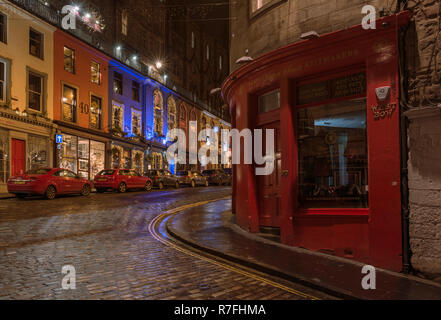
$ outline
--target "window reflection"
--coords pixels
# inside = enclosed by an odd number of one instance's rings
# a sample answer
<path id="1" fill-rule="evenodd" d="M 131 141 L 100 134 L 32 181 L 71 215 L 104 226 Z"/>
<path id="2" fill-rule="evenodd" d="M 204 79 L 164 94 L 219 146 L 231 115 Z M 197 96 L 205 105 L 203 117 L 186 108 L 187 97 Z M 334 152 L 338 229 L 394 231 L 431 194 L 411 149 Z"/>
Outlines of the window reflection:
<path id="1" fill-rule="evenodd" d="M 304 208 L 368 208 L 367 134 L 366 127 L 366 99 L 354 100 L 308 108 L 298 109 L 299 183 L 299 205 Z"/>

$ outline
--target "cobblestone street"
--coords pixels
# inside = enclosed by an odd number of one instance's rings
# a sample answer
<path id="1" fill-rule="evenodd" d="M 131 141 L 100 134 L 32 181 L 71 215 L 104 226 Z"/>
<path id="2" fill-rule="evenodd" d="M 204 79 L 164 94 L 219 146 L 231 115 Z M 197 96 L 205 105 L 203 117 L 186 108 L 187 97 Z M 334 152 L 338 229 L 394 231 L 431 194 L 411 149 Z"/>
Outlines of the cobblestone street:
<path id="1" fill-rule="evenodd" d="M 16 199 L 0 200 L 0 299 L 300 299 L 304 298 L 268 284 L 185 254 L 163 244 L 154 239 L 148 230 L 148 223 L 163 211 L 192 203 L 229 196 L 232 190 L 228 188 L 184 188 L 146 193 L 142 192 L 93 194 L 89 197 L 64 197 L 49 201 L 37 198 L 21 200 Z M 73 265 L 76 270 L 76 290 L 63 290 L 61 286 L 63 276 L 61 272 L 63 265 Z M 314 293 L 315 297 L 320 297 L 320 293 Z M 308 289 L 296 289 L 304 292 Z"/>

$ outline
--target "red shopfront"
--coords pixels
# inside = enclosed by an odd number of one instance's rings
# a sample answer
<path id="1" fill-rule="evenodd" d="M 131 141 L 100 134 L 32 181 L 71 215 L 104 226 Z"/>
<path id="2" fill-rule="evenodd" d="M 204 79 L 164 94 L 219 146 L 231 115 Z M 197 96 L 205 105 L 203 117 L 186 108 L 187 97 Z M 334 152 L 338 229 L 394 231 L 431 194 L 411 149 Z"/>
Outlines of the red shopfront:
<path id="1" fill-rule="evenodd" d="M 364 30 L 359 26 L 324 35 L 318 38 L 295 43 L 264 55 L 232 73 L 223 85 L 223 94 L 231 109 L 233 127 L 239 129 L 274 129 L 276 137 L 275 150 L 275 170 L 271 176 L 255 176 L 255 165 L 240 164 L 234 167 L 233 205 L 238 224 L 251 232 L 258 232 L 263 227 L 280 228 L 282 243 L 349 258 L 396 271 L 401 271 L 402 263 L 400 139 L 398 30 L 410 20 L 410 13 L 403 13 L 379 19 L 376 30 Z"/>

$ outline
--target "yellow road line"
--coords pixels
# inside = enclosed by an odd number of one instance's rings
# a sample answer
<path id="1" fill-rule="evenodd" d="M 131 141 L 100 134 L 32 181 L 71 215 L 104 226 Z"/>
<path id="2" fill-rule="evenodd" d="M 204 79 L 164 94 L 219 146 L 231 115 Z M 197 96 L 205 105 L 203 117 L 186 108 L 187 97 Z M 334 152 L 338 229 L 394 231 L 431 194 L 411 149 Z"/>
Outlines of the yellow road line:
<path id="1" fill-rule="evenodd" d="M 174 243 L 164 238 L 156 232 L 156 228 L 162 220 L 169 216 L 190 208 L 199 206 L 213 202 L 228 199 L 231 197 L 220 198 L 220 199 L 204 201 L 184 206 L 170 210 L 164 213 L 159 215 L 153 219 L 150 223 L 148 227 L 150 233 L 156 240 L 185 254 L 213 264 L 223 268 L 234 272 L 254 279 L 272 286 L 283 290 L 301 297 L 313 300 L 321 300 L 318 298 L 313 296 L 299 291 L 260 276 L 229 265 L 204 256 L 178 246 Z"/>

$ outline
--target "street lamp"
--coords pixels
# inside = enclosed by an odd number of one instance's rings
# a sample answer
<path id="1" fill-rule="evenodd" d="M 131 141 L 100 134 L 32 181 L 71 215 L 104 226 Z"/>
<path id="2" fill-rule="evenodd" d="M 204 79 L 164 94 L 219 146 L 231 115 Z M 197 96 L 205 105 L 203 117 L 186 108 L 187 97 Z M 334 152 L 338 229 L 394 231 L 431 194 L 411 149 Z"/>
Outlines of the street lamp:
<path id="1" fill-rule="evenodd" d="M 156 67 L 157 69 L 161 69 L 162 68 L 162 64 L 159 60 L 157 63 L 156 61 Z"/>

